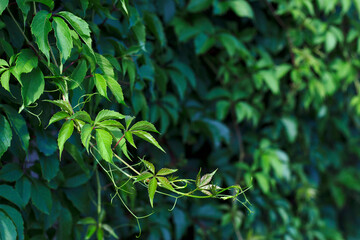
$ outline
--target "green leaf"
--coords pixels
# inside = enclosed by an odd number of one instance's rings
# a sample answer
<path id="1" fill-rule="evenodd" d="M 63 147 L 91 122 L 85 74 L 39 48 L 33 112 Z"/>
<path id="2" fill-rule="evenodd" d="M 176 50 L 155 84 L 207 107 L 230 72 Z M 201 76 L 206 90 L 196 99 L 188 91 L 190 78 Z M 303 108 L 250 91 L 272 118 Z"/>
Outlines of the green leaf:
<path id="1" fill-rule="evenodd" d="M 100 122 L 105 120 L 116 119 L 124 119 L 125 117 L 125 116 L 115 111 L 111 110 L 108 110 L 104 109 L 106 110 L 101 110 L 96 117 L 95 122 L 95 123 Z"/>
<path id="2" fill-rule="evenodd" d="M 327 53 L 331 52 L 336 46 L 337 43 L 337 39 L 335 34 L 331 31 L 327 31 L 325 38 L 325 49 Z"/>
<path id="3" fill-rule="evenodd" d="M 18 57 L 17 56 L 16 64 L 15 68 L 13 72 L 15 76 L 19 81 L 20 79 L 20 75 L 23 73 L 28 73 L 32 71 L 33 69 L 37 67 L 38 63 L 38 58 L 31 49 L 22 49 L 20 53 Z"/>
<path id="4" fill-rule="evenodd" d="M 0 16 L 2 13 L 6 8 L 9 2 L 9 0 L 4 0 L 0 2 Z"/>
<path id="5" fill-rule="evenodd" d="M 163 187 L 169 190 L 174 190 L 174 189 L 168 179 L 164 177 L 155 177 L 158 179 L 162 186 Z"/>
<path id="6" fill-rule="evenodd" d="M 128 131 L 125 132 L 125 137 L 128 142 L 135 148 L 137 148 L 134 142 L 132 133 Z"/>
<path id="7" fill-rule="evenodd" d="M 28 13 L 30 10 L 30 5 L 25 1 L 27 0 L 16 0 L 16 2 L 18 6 L 21 10 L 23 14 L 24 26 L 25 24 L 25 23 Z"/>
<path id="8" fill-rule="evenodd" d="M 10 70 L 6 70 L 2 75 L 0 80 L 1 82 L 2 87 L 8 91 L 9 93 L 10 91 L 9 83 L 10 79 Z"/>
<path id="9" fill-rule="evenodd" d="M 229 1 L 230 8 L 234 11 L 234 13 L 240 17 L 243 17 L 254 18 L 254 14 L 252 9 L 250 5 L 247 1 L 243 0 L 232 0 L 234 1 Z"/>
<path id="10" fill-rule="evenodd" d="M 28 153 L 29 141 L 30 138 L 26 122 L 22 116 L 16 111 L 12 108 L 6 105 L 2 105 L 3 110 L 4 109 L 9 121 L 12 128 L 15 132 L 19 138 L 21 143 L 21 146 L 24 150 L 26 154 Z"/>
<path id="11" fill-rule="evenodd" d="M 51 126 L 51 124 L 64 119 L 70 117 L 70 116 L 67 112 L 61 111 L 56 113 L 51 117 L 51 119 L 49 121 L 48 127 L 50 124 Z"/>
<path id="12" fill-rule="evenodd" d="M 23 176 L 23 172 L 19 165 L 15 163 L 9 163 L 2 167 L 2 168 L 0 171 L 0 180 L 11 182 L 14 182 L 18 180 Z"/>
<path id="13" fill-rule="evenodd" d="M 134 181 L 134 183 L 143 181 L 150 178 L 154 176 L 152 173 L 148 172 L 142 172 L 141 174 L 137 176 L 136 181 Z"/>
<path id="14" fill-rule="evenodd" d="M 23 208 L 24 204 L 24 203 L 20 196 L 18 192 L 14 190 L 14 188 L 8 185 L 2 184 L 4 185 L 0 185 L 0 199 L 3 198 L 4 198 L 8 200 L 19 207 L 19 208 Z"/>
<path id="15" fill-rule="evenodd" d="M 136 123 L 130 128 L 129 132 L 130 131 L 138 131 L 136 130 L 150 131 L 154 132 L 159 133 L 156 129 L 154 125 L 152 123 L 145 121 L 140 121 Z"/>
<path id="16" fill-rule="evenodd" d="M 57 231 L 58 235 L 57 234 L 57 239 L 71 239 L 71 235 L 73 224 L 72 224 L 73 222 L 71 213 L 69 210 L 69 209 L 62 207 L 61 210 L 59 220 L 59 230 Z"/>
<path id="17" fill-rule="evenodd" d="M 153 207 L 153 201 L 154 197 L 157 187 L 157 181 L 155 177 L 153 177 L 150 181 L 148 187 L 149 200 L 150 200 L 151 207 Z"/>
<path id="18" fill-rule="evenodd" d="M 109 76 L 111 78 L 115 78 L 114 69 L 112 65 L 109 60 L 105 57 L 101 55 L 96 53 L 96 55 L 95 53 L 97 63 L 105 76 Z"/>
<path id="19" fill-rule="evenodd" d="M 73 47 L 73 41 L 71 35 L 70 30 L 68 26 L 62 18 L 57 17 L 53 17 L 53 21 L 52 24 L 54 31 L 56 39 L 56 43 L 59 50 L 60 55 L 62 59 L 62 63 L 66 63 L 64 62 L 70 57 L 71 51 Z"/>
<path id="20" fill-rule="evenodd" d="M 214 0 L 191 0 L 188 5 L 187 8 L 188 11 L 191 12 L 195 13 L 196 12 L 200 12 L 205 10 L 210 7 L 213 1 Z"/>
<path id="21" fill-rule="evenodd" d="M 102 224 L 102 228 L 106 231 L 112 236 L 117 239 L 119 239 L 119 238 L 116 234 L 114 230 L 107 224 Z"/>
<path id="22" fill-rule="evenodd" d="M 72 27 L 89 48 L 89 49 L 93 49 L 92 48 L 91 44 L 92 42 L 90 35 L 90 31 L 89 26 L 87 23 L 87 22 L 71 13 L 69 12 L 63 11 L 56 14 L 64 18 Z"/>
<path id="23" fill-rule="evenodd" d="M 95 83 L 97 91 L 104 97 L 108 99 L 107 94 L 107 83 L 105 79 L 102 75 L 96 73 L 95 76 Z"/>
<path id="24" fill-rule="evenodd" d="M 23 240 L 24 238 L 24 222 L 21 213 L 15 209 L 7 205 L 2 205 L 1 203 L 0 207 L 0 211 L 1 209 L 6 215 L 10 217 L 16 228 L 16 230 L 18 237 L 17 239 L 19 240 Z"/>
<path id="25" fill-rule="evenodd" d="M 21 81 L 22 85 L 21 92 L 23 100 L 23 105 L 28 106 L 32 103 L 39 99 L 42 94 L 44 90 L 45 85 L 44 76 L 42 72 L 38 67 L 31 72 L 26 74 L 21 75 Z"/>
<path id="26" fill-rule="evenodd" d="M 50 156 L 56 152 L 57 148 L 57 144 L 56 139 L 53 138 L 50 133 L 42 131 L 37 131 L 35 132 L 36 138 L 37 148 L 38 148 L 40 152 L 41 152 L 46 156 Z"/>
<path id="27" fill-rule="evenodd" d="M 196 182 L 196 186 L 200 186 L 201 172 L 201 168 L 200 168 L 196 178 L 195 184 Z"/>
<path id="28" fill-rule="evenodd" d="M 232 103 L 228 100 L 221 100 L 216 103 L 216 115 L 217 119 L 221 121 L 225 119 L 229 112 L 230 107 L 230 103 Z"/>
<path id="29" fill-rule="evenodd" d="M 138 41 L 139 45 L 143 47 L 145 46 L 146 36 L 145 26 L 143 25 L 141 21 L 138 21 L 132 28 L 133 31 Z"/>
<path id="30" fill-rule="evenodd" d="M 62 126 L 59 132 L 58 137 L 59 154 L 59 158 L 61 161 L 61 157 L 63 149 L 65 143 L 71 136 L 73 132 L 74 128 L 74 123 L 71 119 L 70 121 L 66 121 Z"/>
<path id="31" fill-rule="evenodd" d="M 255 178 L 259 185 L 262 191 L 266 194 L 269 192 L 270 188 L 268 178 L 263 174 L 265 173 L 256 173 L 255 176 Z"/>
<path id="32" fill-rule="evenodd" d="M 152 13 L 147 12 L 144 16 L 144 19 L 149 30 L 155 35 L 156 39 L 160 42 L 160 46 L 162 47 L 166 45 L 166 38 L 163 27 L 162 23 L 158 17 L 158 16 Z"/>
<path id="33" fill-rule="evenodd" d="M 27 205 L 30 199 L 31 195 L 32 184 L 31 183 L 27 177 L 24 176 L 17 181 L 16 180 L 15 188 L 22 200 L 25 207 Z"/>
<path id="34" fill-rule="evenodd" d="M 171 169 L 167 168 L 163 168 L 159 170 L 156 175 L 159 176 L 163 176 L 171 174 L 179 170 L 177 169 Z"/>
<path id="35" fill-rule="evenodd" d="M 16 240 L 17 238 L 17 232 L 13 222 L 11 221 L 9 217 L 7 217 L 3 211 L 0 211 L 0 239 L 9 240 Z"/>
<path id="36" fill-rule="evenodd" d="M 140 160 L 143 162 L 147 169 L 149 169 L 154 175 L 155 173 L 155 168 L 153 164 L 152 163 L 142 159 Z"/>
<path id="37" fill-rule="evenodd" d="M 288 138 L 290 142 L 294 142 L 296 138 L 298 133 L 297 130 L 297 121 L 294 119 L 289 117 L 285 117 L 281 119 L 281 121 L 285 128 Z"/>
<path id="38" fill-rule="evenodd" d="M 41 3 L 47 6 L 52 10 L 54 7 L 54 0 L 26 0 L 26 2 L 36 2 Z"/>
<path id="39" fill-rule="evenodd" d="M 94 218 L 90 217 L 86 217 L 86 218 L 81 219 L 76 223 L 79 224 L 84 225 L 88 225 L 93 224 L 93 225 L 97 224 L 96 220 Z"/>
<path id="40" fill-rule="evenodd" d="M 73 114 L 73 110 L 69 102 L 62 100 L 43 100 L 51 103 L 52 103 L 56 105 L 66 112 L 72 115 Z"/>
<path id="41" fill-rule="evenodd" d="M 196 185 L 200 188 L 210 183 L 212 179 L 212 178 L 216 172 L 217 170 L 213 171 L 212 173 L 206 174 L 200 178 L 199 185 Z"/>
<path id="42" fill-rule="evenodd" d="M 95 225 L 89 225 L 86 233 L 85 239 L 87 240 L 91 238 L 93 236 L 97 229 L 97 226 Z"/>
<path id="43" fill-rule="evenodd" d="M 152 135 L 144 131 L 138 130 L 136 131 L 132 131 L 133 134 L 143 139 L 144 140 L 149 142 L 150 143 L 151 143 L 162 151 L 165 152 L 164 150 L 153 137 Z"/>
<path id="44" fill-rule="evenodd" d="M 67 151 L 80 167 L 88 177 L 90 173 L 87 163 L 86 164 L 82 155 L 82 148 L 79 148 L 79 146 L 69 143 L 71 142 L 66 142 L 64 147 L 65 151 Z"/>
<path id="45" fill-rule="evenodd" d="M 86 75 L 88 68 L 85 60 L 81 59 L 76 67 L 72 72 L 70 77 L 73 81 L 70 82 L 70 89 L 74 89 L 80 86 L 82 83 Z"/>
<path id="46" fill-rule="evenodd" d="M 125 74 L 128 73 L 129 80 L 130 84 L 130 91 L 132 92 L 134 87 L 136 75 L 136 68 L 134 62 L 132 60 L 125 58 L 122 61 L 123 74 L 125 78 Z"/>
<path id="47" fill-rule="evenodd" d="M 57 174 L 59 170 L 59 159 L 53 156 L 47 157 L 42 156 L 40 157 L 40 161 L 42 176 L 48 181 L 49 181 L 54 178 Z"/>
<path id="48" fill-rule="evenodd" d="M 96 129 L 96 141 L 98 149 L 102 158 L 106 161 L 112 163 L 113 153 L 111 148 L 112 140 L 112 135 L 105 130 L 101 129 Z"/>
<path id="49" fill-rule="evenodd" d="M 10 126 L 8 122 L 4 116 L 0 115 L 0 160 L 2 156 L 6 151 L 10 147 L 12 138 L 12 132 Z"/>
<path id="50" fill-rule="evenodd" d="M 41 52 L 45 55 L 48 60 L 50 59 L 50 48 L 48 39 L 48 35 L 51 30 L 52 30 L 51 25 L 49 19 L 51 16 L 51 14 L 44 10 L 40 11 L 35 15 L 31 24 L 31 31 L 32 33 L 35 37 L 36 42 Z"/>
<path id="51" fill-rule="evenodd" d="M 125 104 L 122 89 L 120 85 L 117 81 L 110 77 L 106 76 L 107 84 L 111 91 L 118 103 L 123 104 Z"/>
<path id="52" fill-rule="evenodd" d="M 94 121 L 92 121 L 90 116 L 87 112 L 83 111 L 79 111 L 77 112 L 70 117 L 73 119 L 75 119 L 83 121 L 88 123 L 92 123 Z"/>
<path id="53" fill-rule="evenodd" d="M 195 51 L 197 55 L 200 55 L 205 53 L 215 44 L 215 40 L 213 37 L 209 37 L 209 36 L 203 33 L 200 33 L 195 39 L 194 41 L 195 45 Z"/>
<path id="54" fill-rule="evenodd" d="M 52 198 L 50 189 L 41 182 L 39 180 L 33 179 L 33 183 L 31 191 L 31 199 L 33 204 L 42 212 L 46 214 L 49 214 L 52 206 Z"/>
<path id="55" fill-rule="evenodd" d="M 121 129 L 125 129 L 123 125 L 119 122 L 115 120 L 105 120 L 97 124 L 99 126 L 105 126 L 116 127 Z"/>
<path id="56" fill-rule="evenodd" d="M 87 151 L 88 153 L 89 151 L 89 146 L 91 138 L 91 133 L 93 129 L 91 125 L 89 124 L 85 124 L 81 129 L 81 141 L 82 143 L 85 147 Z"/>
<path id="57" fill-rule="evenodd" d="M 274 94 L 278 94 L 280 89 L 279 88 L 279 79 L 277 79 L 274 71 L 272 70 L 264 70 L 260 71 L 260 74 L 269 88 Z"/>
<path id="58" fill-rule="evenodd" d="M 127 129 L 129 129 L 129 127 L 131 123 L 135 118 L 136 117 L 129 116 L 125 116 L 126 128 Z"/>

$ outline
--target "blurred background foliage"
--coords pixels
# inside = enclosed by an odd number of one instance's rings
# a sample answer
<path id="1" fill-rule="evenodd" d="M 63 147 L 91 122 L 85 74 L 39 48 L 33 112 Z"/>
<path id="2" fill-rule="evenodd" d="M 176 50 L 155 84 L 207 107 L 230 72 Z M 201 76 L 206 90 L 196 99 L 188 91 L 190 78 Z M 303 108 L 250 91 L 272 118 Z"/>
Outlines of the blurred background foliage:
<path id="1" fill-rule="evenodd" d="M 178 175 L 194 179 L 200 167 L 204 173 L 218 169 L 214 181 L 223 186 L 238 184 L 252 187 L 247 193 L 252 213 L 232 201 L 188 199 L 179 200 L 174 210 L 169 212 L 174 200 L 156 195 L 154 202 L 154 215 L 140 220 L 142 228 L 141 239 L 314 239 L 359 239 L 360 211 L 359 131 L 360 97 L 359 69 L 360 37 L 360 0 L 228 0 L 136 0 L 132 1 L 104 0 L 63 0 L 55 2 L 54 11 L 67 10 L 89 22 L 92 33 L 94 50 L 105 56 L 121 74 L 115 74 L 122 86 L 127 106 L 121 106 L 99 98 L 89 106 L 90 113 L 104 108 L 117 110 L 154 123 L 162 134 L 159 140 L 167 155 L 145 143 L 139 143 L 137 149 L 131 151 L 147 158 L 158 168 L 166 166 L 180 169 Z M 16 215 L 11 209 L 18 208 L 21 214 L 17 227 L 25 229 L 25 239 L 83 239 L 88 235 L 95 239 L 133 239 L 139 232 L 136 222 L 118 199 L 111 202 L 112 187 L 105 175 L 99 172 L 102 198 L 101 214 L 97 215 L 97 185 L 93 159 L 85 154 L 79 140 L 72 137 L 66 145 L 62 162 L 58 161 L 56 139 L 58 129 L 54 126 L 44 130 L 35 117 L 27 113 L 16 122 L 14 110 L 2 109 L 15 124 L 26 120 L 30 138 L 28 153 L 21 149 L 21 139 L 14 138 L 10 148 L 1 158 L 0 217 L 4 227 L 8 218 L 3 214 Z M 0 17 L 1 55 L 6 56 L 10 50 L 17 52 L 27 44 L 6 12 Z M 122 195 L 129 207 L 139 216 L 152 212 L 145 191 L 132 191 L 130 185 L 124 185 L 131 194 L 124 191 Z M 21 7 L 47 9 L 47 1 L 10 1 L 9 8 L 21 19 Z M 40 103 L 33 111 L 43 111 L 42 116 L 49 119 L 54 110 L 45 103 Z M 91 64 L 85 59 L 71 67 L 75 74 L 80 74 L 82 65 Z M 84 90 L 75 89 L 72 93 L 74 106 Z M 9 95 L 1 89 L 0 103 L 8 102 Z M 117 175 L 118 182 L 124 181 L 122 175 Z M 13 46 L 5 45 L 10 40 Z M 0 117 L 0 126 L 5 125 Z"/>

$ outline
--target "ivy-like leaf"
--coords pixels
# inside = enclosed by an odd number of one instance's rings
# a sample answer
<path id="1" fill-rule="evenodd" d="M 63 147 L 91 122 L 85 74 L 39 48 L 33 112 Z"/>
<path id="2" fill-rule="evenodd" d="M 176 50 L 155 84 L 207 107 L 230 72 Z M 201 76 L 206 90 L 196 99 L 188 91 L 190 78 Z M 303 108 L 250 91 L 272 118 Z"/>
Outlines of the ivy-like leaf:
<path id="1" fill-rule="evenodd" d="M 156 129 L 154 125 L 152 123 L 145 121 L 140 121 L 136 123 L 130 128 L 129 132 L 130 131 L 135 131 L 139 130 L 146 131 L 150 131 L 154 132 L 159 133 Z"/>
<path id="2" fill-rule="evenodd" d="M 56 113 L 51 117 L 51 120 L 50 118 L 49 122 L 47 127 L 53 123 L 55 123 L 56 122 L 64 119 L 70 117 L 70 116 L 67 112 L 61 111 Z"/>
<path id="3" fill-rule="evenodd" d="M 16 228 L 16 231 L 18 236 L 18 240 L 24 240 L 24 222 L 21 213 L 14 208 L 10 207 L 11 206 L 1 204 L 0 206 L 0 210 L 1 210 L 6 213 L 6 215 L 10 217 Z"/>
<path id="4" fill-rule="evenodd" d="M 159 176 L 165 176 L 173 173 L 179 170 L 177 169 L 171 169 L 167 168 L 163 168 L 159 170 L 156 175 Z"/>
<path id="5" fill-rule="evenodd" d="M 30 105 L 32 103 L 39 99 L 42 94 L 44 90 L 45 85 L 44 76 L 42 72 L 38 67 L 31 72 L 26 74 L 21 75 L 21 81 L 22 85 L 21 92 L 23 100 L 23 104 L 25 107 Z"/>
<path id="6" fill-rule="evenodd" d="M 6 151 L 10 147 L 12 138 L 12 132 L 10 126 L 10 125 L 4 116 L 0 115 L 0 160 L 2 156 Z"/>
<path id="7" fill-rule="evenodd" d="M 114 70 L 113 66 L 112 65 L 109 60 L 105 57 L 101 55 L 96 53 L 96 55 L 95 53 L 97 63 L 102 71 L 104 76 L 109 76 L 107 77 L 113 78 L 115 77 Z"/>
<path id="8" fill-rule="evenodd" d="M 155 177 L 158 179 L 162 186 L 163 187 L 169 190 L 174 190 L 173 186 L 171 184 L 167 178 L 163 177 Z"/>
<path id="9" fill-rule="evenodd" d="M 86 61 L 81 59 L 78 64 L 76 68 L 72 71 L 71 78 L 73 81 L 70 82 L 69 86 L 70 89 L 74 89 L 80 86 L 84 79 L 86 75 L 86 73 L 88 69 L 86 62 Z"/>
<path id="10" fill-rule="evenodd" d="M 52 28 L 49 19 L 51 16 L 51 14 L 44 10 L 40 11 L 35 15 L 31 24 L 31 31 L 32 33 L 35 37 L 36 42 L 41 52 L 45 55 L 48 60 L 50 59 L 50 48 L 48 40 L 48 35 Z"/>
<path id="11" fill-rule="evenodd" d="M 54 7 L 54 0 L 26 0 L 26 2 L 36 2 L 41 3 L 47 6 L 52 10 Z"/>
<path id="12" fill-rule="evenodd" d="M 157 181 L 155 177 L 153 177 L 150 181 L 148 187 L 149 200 L 150 200 L 151 207 L 153 207 L 153 201 L 154 197 L 157 187 Z"/>
<path id="13" fill-rule="evenodd" d="M 92 127 L 90 124 L 85 124 L 81 129 L 81 139 L 82 143 L 85 147 L 87 151 L 88 153 L 89 151 L 89 145 L 91 138 L 91 133 L 93 128 Z"/>
<path id="14" fill-rule="evenodd" d="M 58 47 L 60 55 L 62 58 L 62 63 L 63 63 L 70 57 L 71 51 L 73 47 L 73 41 L 71 35 L 70 30 L 68 26 L 62 18 L 58 17 L 53 17 L 53 21 L 52 24 L 55 34 L 57 47 Z"/>
<path id="15" fill-rule="evenodd" d="M 125 137 L 128 142 L 135 148 L 137 148 L 134 142 L 132 133 L 128 131 L 125 132 Z"/>
<path id="16" fill-rule="evenodd" d="M 108 99 L 107 94 L 107 83 L 105 78 L 100 74 L 98 74 L 96 73 L 94 78 L 95 82 L 95 85 L 97 90 L 100 94 L 101 95 L 106 98 Z"/>
<path id="17" fill-rule="evenodd" d="M 62 127 L 59 132 L 58 139 L 59 153 L 60 159 L 61 161 L 61 156 L 65 142 L 70 138 L 73 132 L 74 127 L 74 123 L 71 119 L 70 121 L 66 121 L 62 126 Z"/>
<path id="18" fill-rule="evenodd" d="M 23 208 L 24 204 L 23 201 L 20 196 L 18 192 L 12 187 L 8 185 L 4 184 L 0 185 L 0 199 L 3 198 L 7 199 L 8 200 L 19 207 L 19 208 Z"/>
<path id="19" fill-rule="evenodd" d="M 110 133 L 105 130 L 101 129 L 96 129 L 96 141 L 99 152 L 102 158 L 106 161 L 111 163 L 112 162 L 113 154 L 111 147 L 112 139 L 112 137 Z"/>
<path id="20" fill-rule="evenodd" d="M 152 135 L 144 131 L 138 130 L 136 131 L 131 131 L 133 134 L 152 144 L 158 148 L 162 151 L 165 152 L 164 150 L 153 137 Z"/>
<path id="21" fill-rule="evenodd" d="M 41 182 L 39 180 L 33 179 L 33 183 L 31 193 L 31 199 L 33 204 L 42 212 L 46 214 L 49 214 L 52 206 L 52 200 L 51 193 L 50 189 Z"/>
<path id="22" fill-rule="evenodd" d="M 107 109 L 100 111 L 97 116 L 95 120 L 95 123 L 106 120 L 115 119 L 124 119 L 125 117 L 125 116 L 115 111 L 111 110 L 105 110 Z"/>

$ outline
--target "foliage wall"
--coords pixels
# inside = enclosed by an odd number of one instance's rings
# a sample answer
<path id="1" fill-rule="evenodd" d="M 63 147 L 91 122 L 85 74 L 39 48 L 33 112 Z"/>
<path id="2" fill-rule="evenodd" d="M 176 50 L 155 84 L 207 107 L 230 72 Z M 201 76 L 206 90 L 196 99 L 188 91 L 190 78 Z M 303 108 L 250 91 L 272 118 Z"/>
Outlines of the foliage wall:
<path id="1" fill-rule="evenodd" d="M 360 44 L 360 0 L 341 0 L 230 0 L 148 0 L 71 0 L 1 0 L 0 5 L 0 72 L 1 76 L 0 107 L 0 239 L 133 239 L 139 232 L 136 218 L 154 212 L 151 216 L 140 220 L 143 239 L 358 239 L 360 176 L 359 167 L 360 84 L 358 80 Z M 123 173 L 115 171 L 113 180 L 122 187 L 119 193 L 122 199 L 112 199 L 115 191 L 112 183 L 83 145 L 84 141 L 77 135 L 56 142 L 65 120 L 55 122 L 45 129 L 51 117 L 61 109 L 66 112 L 67 105 L 56 106 L 50 102 L 66 95 L 72 108 L 85 110 L 93 118 L 101 109 L 111 109 L 153 123 L 162 134 L 156 138 L 167 154 L 145 142 L 135 141 L 137 149 L 128 144 L 127 155 L 144 156 L 159 169 L 163 167 L 178 168 L 177 176 L 194 179 L 200 167 L 204 173 L 219 169 L 213 180 L 219 186 L 253 186 L 245 193 L 251 204 L 250 211 L 237 202 L 209 199 L 179 199 L 173 211 L 174 199 L 159 195 L 154 197 L 154 209 L 150 205 L 146 189 L 128 183 Z"/>

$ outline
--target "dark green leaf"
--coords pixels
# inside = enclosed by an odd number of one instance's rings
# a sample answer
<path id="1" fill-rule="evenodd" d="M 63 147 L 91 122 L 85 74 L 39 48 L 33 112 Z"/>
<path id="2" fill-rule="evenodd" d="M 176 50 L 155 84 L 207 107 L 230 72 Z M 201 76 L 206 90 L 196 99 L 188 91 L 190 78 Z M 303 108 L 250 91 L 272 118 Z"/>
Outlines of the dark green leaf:
<path id="1" fill-rule="evenodd" d="M 31 195 L 32 184 L 31 183 L 27 177 L 24 176 L 17 181 L 16 180 L 15 188 L 19 195 L 23 201 L 24 205 L 27 205 L 28 201 L 29 202 Z"/>
<path id="2" fill-rule="evenodd" d="M 15 163 L 9 163 L 2 167 L 2 168 L 0 171 L 0 180 L 11 182 L 14 182 L 18 180 L 23 176 L 23 172 L 19 165 Z"/>
<path id="3" fill-rule="evenodd" d="M 20 53 L 16 61 L 16 65 L 14 70 L 13 72 L 15 76 L 19 81 L 20 79 L 20 75 L 23 73 L 28 73 L 32 71 L 33 69 L 37 67 L 38 63 L 38 59 L 37 57 L 32 50 L 28 49 L 23 49 Z"/>
<path id="4" fill-rule="evenodd" d="M 4 212 L 0 210 L 0 239 L 9 240 L 16 240 L 17 238 L 17 233 L 16 228 L 14 224 L 10 219 Z"/>
<path id="5" fill-rule="evenodd" d="M 40 162 L 42 174 L 44 178 L 48 181 L 49 181 L 54 178 L 57 174 L 59 170 L 59 158 L 58 160 L 55 156 L 51 156 L 49 157 L 40 157 Z"/>
<path id="6" fill-rule="evenodd" d="M 31 190 L 31 199 L 33 204 L 42 212 L 46 214 L 49 214 L 52 206 L 52 198 L 50 189 L 41 182 L 38 180 L 33 179 L 33 184 Z"/>
<path id="7" fill-rule="evenodd" d="M 52 10 L 54 7 L 54 0 L 26 0 L 26 2 L 36 2 L 41 3 L 47 6 Z"/>
<path id="8" fill-rule="evenodd" d="M 0 160 L 2 156 L 6 151 L 10 147 L 12 138 L 12 132 L 10 126 L 8 122 L 4 116 L 0 115 Z"/>
<path id="9" fill-rule="evenodd" d="M 6 105 L 2 105 L 3 110 L 4 109 L 9 121 L 12 128 L 15 132 L 19 138 L 21 143 L 21 146 L 24 150 L 27 155 L 29 145 L 29 141 L 30 137 L 28 131 L 26 123 L 23 117 L 12 108 Z"/>
<path id="10" fill-rule="evenodd" d="M 85 60 L 81 59 L 78 64 L 76 68 L 72 71 L 70 79 L 71 78 L 73 81 L 70 82 L 70 89 L 74 89 L 80 86 L 82 83 L 86 75 L 88 68 L 88 67 Z"/>
<path id="11" fill-rule="evenodd" d="M 24 222 L 21 213 L 19 212 L 15 209 L 7 205 L 2 205 L 1 203 L 0 208 L 1 210 L 7 214 L 14 224 L 15 225 L 18 238 L 16 239 L 20 240 L 23 240 L 24 238 Z"/>
<path id="12" fill-rule="evenodd" d="M 20 208 L 23 208 L 24 204 L 24 203 L 20 196 L 18 192 L 14 190 L 14 188 L 8 185 L 2 184 L 4 185 L 0 185 L 0 199 L 3 198 L 4 198 L 8 200 Z"/>

